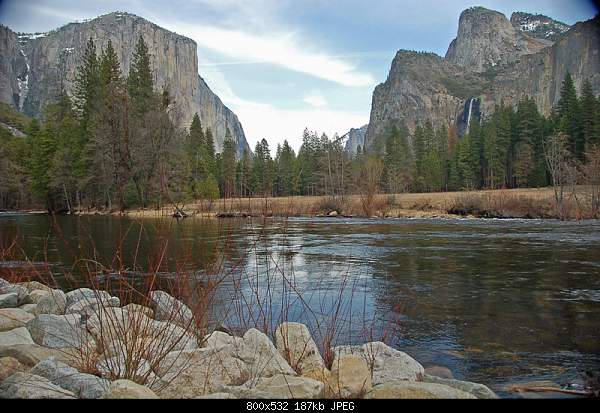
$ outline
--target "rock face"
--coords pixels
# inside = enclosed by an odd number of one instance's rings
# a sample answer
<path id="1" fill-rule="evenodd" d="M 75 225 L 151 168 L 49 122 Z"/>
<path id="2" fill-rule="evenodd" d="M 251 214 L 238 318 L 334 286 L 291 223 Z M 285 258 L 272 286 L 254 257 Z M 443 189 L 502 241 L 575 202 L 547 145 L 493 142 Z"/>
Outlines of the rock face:
<path id="1" fill-rule="evenodd" d="M 559 22 L 547 21 L 541 17 L 517 13 L 512 16 L 512 23 L 500 13 L 481 8 L 470 8 L 461 15 L 457 37 L 452 43 L 445 58 L 429 53 L 398 51 L 386 81 L 374 90 L 370 120 L 365 139 L 365 147 L 370 151 L 383 151 L 386 129 L 404 122 L 412 133 L 417 125 L 430 120 L 435 128 L 444 125 L 454 129 L 461 136 L 468 132 L 470 124 L 491 115 L 498 104 L 515 105 L 524 97 L 532 97 L 544 115 L 549 116 L 560 98 L 560 87 L 567 72 L 571 73 L 578 90 L 588 78 L 595 94 L 600 93 L 600 17 L 569 27 Z"/>
<path id="2" fill-rule="evenodd" d="M 522 12 L 517 12 L 512 14 L 510 21 L 515 28 L 539 40 L 555 42 L 562 34 L 567 32 L 570 28 L 570 26 L 564 23 L 540 14 L 535 15 Z"/>
<path id="3" fill-rule="evenodd" d="M 480 7 L 474 7 L 466 10 L 460 15 L 458 34 L 456 39 L 452 41 L 446 55 L 446 59 L 454 64 L 465 67 L 474 72 L 483 72 L 498 65 L 513 62 L 523 55 L 535 53 L 549 44 L 529 36 L 517 28 L 501 13 Z"/>
<path id="4" fill-rule="evenodd" d="M 368 125 L 365 125 L 358 129 L 352 128 L 347 134 L 342 137 L 342 139 L 346 139 L 345 150 L 349 153 L 353 155 L 357 153 L 359 147 L 361 148 L 361 152 L 364 148 L 364 143 Z"/>
<path id="5" fill-rule="evenodd" d="M 68 93 L 72 93 L 76 72 L 89 38 L 94 39 L 98 51 L 105 47 L 110 39 L 119 58 L 123 74 L 128 73 L 134 48 L 140 36 L 144 38 L 150 52 L 155 84 L 158 88 L 168 87 L 180 113 L 179 126 L 189 127 L 194 114 L 198 113 L 204 128 L 210 127 L 215 138 L 215 148 L 220 151 L 228 127 L 237 143 L 238 152 L 249 149 L 242 127 L 237 118 L 210 89 L 198 73 L 197 44 L 192 40 L 168 31 L 137 16 L 125 13 L 111 13 L 83 23 L 72 23 L 45 34 L 31 35 L 18 35 L 5 27 L 0 28 L 0 100 L 7 103 L 34 117 L 40 116 L 46 103 L 55 99 L 63 82 Z"/>

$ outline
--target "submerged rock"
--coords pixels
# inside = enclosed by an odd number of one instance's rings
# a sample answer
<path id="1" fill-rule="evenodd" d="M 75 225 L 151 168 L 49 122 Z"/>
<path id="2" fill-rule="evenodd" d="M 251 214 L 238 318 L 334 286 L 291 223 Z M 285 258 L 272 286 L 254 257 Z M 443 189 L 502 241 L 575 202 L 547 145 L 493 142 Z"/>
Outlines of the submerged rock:
<path id="1" fill-rule="evenodd" d="M 479 399 L 497 399 L 498 397 L 493 391 L 486 386 L 482 384 L 472 382 L 455 380 L 456 379 L 446 379 L 426 374 L 423 378 L 421 382 L 440 384 L 445 385 L 469 393 L 473 395 Z"/>
<path id="2" fill-rule="evenodd" d="M 452 387 L 440 384 L 419 382 L 399 381 L 393 381 L 387 383 L 381 384 L 375 387 L 365 395 L 365 399 L 477 399 L 474 395 Z"/>

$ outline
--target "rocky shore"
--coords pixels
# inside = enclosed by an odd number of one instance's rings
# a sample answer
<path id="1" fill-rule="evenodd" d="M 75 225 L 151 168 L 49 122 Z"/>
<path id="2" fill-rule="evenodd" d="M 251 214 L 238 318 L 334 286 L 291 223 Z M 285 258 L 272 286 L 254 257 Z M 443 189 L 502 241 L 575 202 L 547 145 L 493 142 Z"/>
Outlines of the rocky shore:
<path id="1" fill-rule="evenodd" d="M 487 387 L 480 384 L 442 378 L 426 374 L 422 365 L 405 353 L 377 341 L 359 346 L 341 346 L 331 349 L 332 362 L 327 365 L 307 327 L 303 324 L 287 322 L 277 328 L 273 340 L 256 329 L 247 330 L 240 338 L 219 330 L 206 335 L 198 333 L 192 311 L 177 299 L 162 291 L 151 292 L 146 306 L 130 304 L 121 307 L 121 300 L 107 292 L 81 288 L 66 293 L 34 281 L 14 284 L 0 278 L 0 398 L 43 399 L 51 398 L 114 399 L 139 398 L 172 398 L 313 399 L 317 398 L 470 399 L 498 397 Z"/>

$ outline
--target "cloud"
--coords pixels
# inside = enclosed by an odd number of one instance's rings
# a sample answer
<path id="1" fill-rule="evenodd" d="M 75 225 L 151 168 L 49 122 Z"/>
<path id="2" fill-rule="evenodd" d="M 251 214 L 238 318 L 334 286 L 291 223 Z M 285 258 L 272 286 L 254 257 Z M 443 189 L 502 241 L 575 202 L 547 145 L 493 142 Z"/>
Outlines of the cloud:
<path id="1" fill-rule="evenodd" d="M 325 98 L 322 95 L 318 94 L 312 94 L 304 97 L 303 100 L 306 103 L 316 108 L 321 108 L 327 106 L 327 102 Z"/>
<path id="2" fill-rule="evenodd" d="M 350 87 L 367 87 L 375 85 L 375 81 L 371 74 L 359 71 L 348 61 L 320 51 L 311 50 L 310 46 L 302 41 L 292 32 L 276 32 L 257 34 L 253 34 L 238 30 L 233 30 L 207 25 L 195 25 L 180 22 L 174 23 L 160 22 L 161 25 L 191 38 L 196 41 L 200 48 L 206 48 L 236 60 L 231 63 L 247 62 L 272 64 L 284 68 Z"/>

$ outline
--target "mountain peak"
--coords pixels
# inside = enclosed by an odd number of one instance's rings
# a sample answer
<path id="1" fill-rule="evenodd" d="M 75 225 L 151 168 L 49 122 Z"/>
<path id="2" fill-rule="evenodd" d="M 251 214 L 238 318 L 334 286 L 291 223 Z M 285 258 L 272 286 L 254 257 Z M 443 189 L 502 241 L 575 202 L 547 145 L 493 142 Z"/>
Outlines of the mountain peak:
<path id="1" fill-rule="evenodd" d="M 553 42 L 557 40 L 563 34 L 570 30 L 570 26 L 560 21 L 551 18 L 542 14 L 532 14 L 524 12 L 516 12 L 512 14 L 510 21 L 515 28 L 537 39 Z"/>

